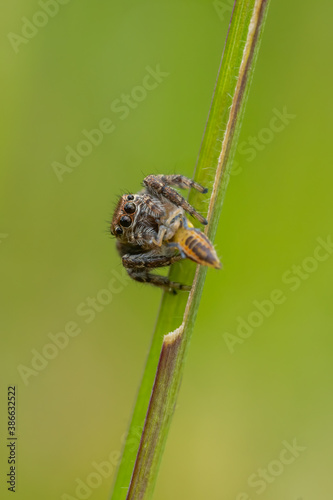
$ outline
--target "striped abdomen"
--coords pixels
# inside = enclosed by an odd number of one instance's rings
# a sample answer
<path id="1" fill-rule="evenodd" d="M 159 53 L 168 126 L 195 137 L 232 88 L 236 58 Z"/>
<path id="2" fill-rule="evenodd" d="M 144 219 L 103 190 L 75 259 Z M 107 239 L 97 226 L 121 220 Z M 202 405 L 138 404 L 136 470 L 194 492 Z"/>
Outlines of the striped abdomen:
<path id="1" fill-rule="evenodd" d="M 212 244 L 204 233 L 190 225 L 189 221 L 187 220 L 188 228 L 181 226 L 173 237 L 173 240 L 186 256 L 188 258 L 199 264 L 219 269 L 221 268 L 221 264 L 218 258 L 215 250 Z"/>

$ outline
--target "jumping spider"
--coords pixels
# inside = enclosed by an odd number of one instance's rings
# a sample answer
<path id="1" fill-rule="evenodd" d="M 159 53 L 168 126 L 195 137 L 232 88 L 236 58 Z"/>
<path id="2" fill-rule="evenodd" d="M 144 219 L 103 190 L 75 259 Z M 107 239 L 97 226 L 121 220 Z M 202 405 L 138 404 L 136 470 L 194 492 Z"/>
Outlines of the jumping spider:
<path id="1" fill-rule="evenodd" d="M 191 223 L 185 218 L 185 211 L 203 224 L 207 225 L 207 220 L 200 214 L 177 192 L 170 186 L 176 186 L 183 189 L 193 188 L 205 194 L 208 190 L 185 176 L 179 175 L 149 175 L 143 181 L 144 189 L 137 194 L 126 194 L 121 197 L 115 210 L 111 225 L 111 234 L 117 238 L 117 248 L 123 264 L 131 278 L 139 282 L 149 283 L 174 293 L 178 290 L 191 290 L 190 286 L 170 281 L 167 277 L 153 274 L 149 271 L 155 268 L 168 266 L 184 258 L 188 258 L 200 264 L 220 269 L 221 264 L 209 239 L 199 230 L 193 227 Z"/>

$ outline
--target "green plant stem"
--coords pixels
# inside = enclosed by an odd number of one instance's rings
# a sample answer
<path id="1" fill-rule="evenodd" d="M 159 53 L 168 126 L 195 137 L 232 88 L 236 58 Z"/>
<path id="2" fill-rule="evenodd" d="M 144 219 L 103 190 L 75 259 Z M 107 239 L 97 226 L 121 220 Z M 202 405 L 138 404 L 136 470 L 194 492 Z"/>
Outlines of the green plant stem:
<path id="1" fill-rule="evenodd" d="M 186 304 L 185 294 L 179 294 L 176 298 L 169 294 L 164 294 L 158 317 L 152 344 L 132 420 L 121 463 L 113 491 L 113 499 L 146 500 L 151 499 L 179 390 L 187 352 L 204 284 L 207 268 L 198 265 L 195 274 L 191 263 L 185 263 L 181 266 L 174 266 L 170 274 L 172 281 L 189 282 L 194 277 L 193 285 Z M 242 117 L 260 41 L 269 0 L 236 0 L 208 120 L 198 159 L 195 180 L 204 185 L 213 185 L 208 212 L 209 224 L 206 231 L 210 239 L 214 239 L 229 177 Z M 189 201 L 200 209 L 204 208 L 204 203 L 197 194 L 191 191 Z M 135 439 L 143 427 L 140 445 Z M 182 324 L 176 328 L 182 318 Z M 161 351 L 161 339 L 164 334 Z M 146 416 L 144 412 L 149 404 Z M 137 450 L 135 465 L 133 462 Z"/>

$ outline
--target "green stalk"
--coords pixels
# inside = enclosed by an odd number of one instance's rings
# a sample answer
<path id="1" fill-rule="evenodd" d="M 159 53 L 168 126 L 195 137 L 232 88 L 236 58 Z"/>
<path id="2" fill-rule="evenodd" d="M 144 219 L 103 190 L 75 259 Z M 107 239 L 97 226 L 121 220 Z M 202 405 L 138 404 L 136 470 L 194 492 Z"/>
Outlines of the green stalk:
<path id="1" fill-rule="evenodd" d="M 171 280 L 186 283 L 194 282 L 188 298 L 184 292 L 174 296 L 168 293 L 164 293 L 148 358 L 113 491 L 112 500 L 146 500 L 151 499 L 179 390 L 187 351 L 196 317 L 206 274 L 208 268 L 200 266 L 195 269 L 192 262 L 182 262 L 171 269 L 170 276 Z M 210 240 L 214 239 L 229 178 L 242 118 L 260 42 L 268 6 L 268 0 L 236 0 L 232 16 L 209 115 L 199 155 L 195 173 L 195 180 L 205 186 L 213 186 L 208 211 L 209 222 L 206 232 Z M 188 199 L 200 212 L 205 210 L 205 201 L 202 195 L 192 191 Z"/>

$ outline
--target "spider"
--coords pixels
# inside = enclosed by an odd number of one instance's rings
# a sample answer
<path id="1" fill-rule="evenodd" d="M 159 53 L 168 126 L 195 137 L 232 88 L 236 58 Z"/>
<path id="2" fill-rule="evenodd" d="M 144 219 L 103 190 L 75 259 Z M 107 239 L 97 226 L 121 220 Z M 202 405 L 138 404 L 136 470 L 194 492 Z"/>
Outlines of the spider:
<path id="1" fill-rule="evenodd" d="M 124 194 L 120 199 L 116 207 L 111 224 L 111 234 L 115 236 L 117 240 L 116 245 L 124 266 L 131 278 L 139 282 L 148 283 L 174 293 L 178 290 L 191 290 L 190 286 L 171 281 L 167 277 L 150 273 L 151 269 L 168 266 L 184 258 L 188 258 L 198 263 L 219 269 L 221 265 L 213 246 L 209 240 L 200 230 L 195 228 L 185 217 L 185 211 L 203 224 L 207 225 L 207 220 L 200 214 L 171 186 L 176 186 L 182 189 L 193 188 L 205 194 L 208 190 L 192 180 L 182 175 L 148 175 L 143 181 L 144 189 L 136 194 Z"/>

